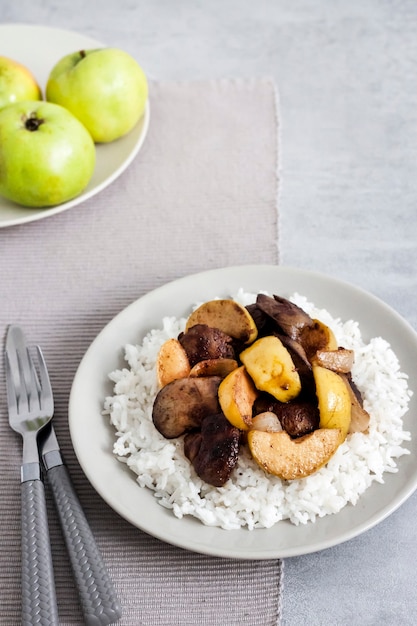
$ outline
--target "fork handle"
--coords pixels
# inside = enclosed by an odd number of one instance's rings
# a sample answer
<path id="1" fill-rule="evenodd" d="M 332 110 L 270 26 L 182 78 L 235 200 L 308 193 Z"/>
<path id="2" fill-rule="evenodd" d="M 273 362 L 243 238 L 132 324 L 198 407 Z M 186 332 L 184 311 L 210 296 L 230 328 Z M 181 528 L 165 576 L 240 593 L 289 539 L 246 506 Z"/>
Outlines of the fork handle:
<path id="1" fill-rule="evenodd" d="M 69 474 L 65 465 L 59 464 L 47 470 L 47 476 L 51 487 L 61 524 L 75 579 L 78 589 L 86 626 L 105 626 L 113 623 L 121 617 L 121 608 L 112 583 L 110 579 L 91 530 L 71 481 Z"/>
<path id="2" fill-rule="evenodd" d="M 26 481 L 21 483 L 22 540 L 22 626 L 58 626 L 59 622 L 54 579 L 46 506 L 44 486 L 40 479 Z"/>

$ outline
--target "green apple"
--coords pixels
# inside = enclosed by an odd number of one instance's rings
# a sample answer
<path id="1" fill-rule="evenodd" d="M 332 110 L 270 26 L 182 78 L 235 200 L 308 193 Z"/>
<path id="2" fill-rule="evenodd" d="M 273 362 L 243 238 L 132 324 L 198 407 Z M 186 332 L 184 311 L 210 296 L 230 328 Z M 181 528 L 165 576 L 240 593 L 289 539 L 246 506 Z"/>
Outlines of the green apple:
<path id="1" fill-rule="evenodd" d="M 124 51 L 114 48 L 104 48 L 77 51 L 62 58 L 53 68 L 48 79 L 46 89 L 46 99 L 67 108 L 82 122 L 89 131 L 95 142 L 110 142 L 128 133 L 136 124 L 143 115 L 148 97 L 148 88 L 146 76 L 136 60 Z"/>
<path id="2" fill-rule="evenodd" d="M 41 100 L 42 96 L 40 88 L 31 72 L 25 66 L 14 60 L 4 56 L 0 56 L 0 110 L 6 106 L 19 101 L 28 100 Z"/>
<path id="3" fill-rule="evenodd" d="M 24 101 L 7 106 L 0 113 L 0 194 L 12 201 L 28 207 L 47 207 L 63 203 L 79 195 L 87 185 L 91 178 L 95 167 L 96 149 L 91 136 L 81 123 L 66 109 L 58 105 L 41 101 Z"/>

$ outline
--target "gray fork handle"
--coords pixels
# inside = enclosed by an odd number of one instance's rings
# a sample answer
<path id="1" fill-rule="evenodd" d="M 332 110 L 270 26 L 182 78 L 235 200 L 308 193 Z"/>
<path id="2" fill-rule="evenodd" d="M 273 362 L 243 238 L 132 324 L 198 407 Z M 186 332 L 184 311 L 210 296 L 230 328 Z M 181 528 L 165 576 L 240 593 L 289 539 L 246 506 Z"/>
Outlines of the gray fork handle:
<path id="1" fill-rule="evenodd" d="M 47 476 L 51 487 L 58 512 L 75 579 L 78 589 L 86 626 L 105 626 L 113 623 L 121 617 L 121 608 L 113 586 L 86 518 L 72 484 L 68 471 L 64 465 L 58 465 L 47 470 Z"/>
<path id="2" fill-rule="evenodd" d="M 44 486 L 42 480 L 27 480 L 21 484 L 22 538 L 22 626 L 58 626 L 59 624 L 49 533 L 45 497 Z"/>

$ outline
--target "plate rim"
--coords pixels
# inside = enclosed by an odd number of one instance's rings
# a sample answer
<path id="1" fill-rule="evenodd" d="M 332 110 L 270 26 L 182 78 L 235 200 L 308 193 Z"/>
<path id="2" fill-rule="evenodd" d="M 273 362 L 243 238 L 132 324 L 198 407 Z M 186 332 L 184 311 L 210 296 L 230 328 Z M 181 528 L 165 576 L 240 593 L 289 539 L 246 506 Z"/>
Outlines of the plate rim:
<path id="1" fill-rule="evenodd" d="M 0 208 L 0 228 L 7 228 L 41 220 L 64 212 L 71 208 L 78 206 L 89 200 L 109 186 L 129 167 L 141 149 L 144 143 L 148 133 L 150 121 L 150 101 L 148 97 L 145 107 L 144 115 L 138 122 L 136 126 L 136 130 L 139 134 L 132 149 L 116 169 L 101 182 L 87 191 L 83 192 L 74 198 L 59 205 L 51 207 L 35 207 L 30 209 L 16 204 L 16 212 L 21 208 L 25 211 L 29 210 L 34 213 L 27 213 L 21 216 L 12 217 L 8 219 L 1 220 L 1 205 Z M 9 23 L 0 24 L 0 32 L 13 29 L 38 31 L 43 30 L 61 34 L 65 36 L 79 37 L 92 45 L 99 47 L 106 47 L 106 44 L 88 35 L 69 29 L 40 24 L 33 24 L 14 22 Z M 134 127 L 131 132 L 136 132 Z M 101 147 L 96 145 L 96 150 Z"/>
<path id="2" fill-rule="evenodd" d="M 126 306 L 105 325 L 90 344 L 79 364 L 70 390 L 68 419 L 71 439 L 77 459 L 86 478 L 104 501 L 118 514 L 134 526 L 158 539 L 175 546 L 202 554 L 220 557 L 255 560 L 260 560 L 298 556 L 323 550 L 348 541 L 377 525 L 399 508 L 417 489 L 417 465 L 413 469 L 412 477 L 396 496 L 389 506 L 348 530 L 340 538 L 320 540 L 301 547 L 289 547 L 273 550 L 250 546 L 243 546 L 238 549 L 220 547 L 208 541 L 205 545 L 191 537 L 184 538 L 173 536 L 168 524 L 168 530 L 155 527 L 150 527 L 136 519 L 119 503 L 115 503 L 97 484 L 94 474 L 86 464 L 78 446 L 74 418 L 75 411 L 78 410 L 76 396 L 78 383 L 89 360 L 108 333 L 138 308 L 146 306 L 147 301 L 179 286 L 185 287 L 191 281 L 202 281 L 219 273 L 243 273 L 247 271 L 282 273 L 287 273 L 328 283 L 343 289 L 347 289 L 372 302 L 398 323 L 402 331 L 412 335 L 417 347 L 417 333 L 407 320 L 385 302 L 373 294 L 353 284 L 324 273 L 293 267 L 278 265 L 258 264 L 260 265 L 239 265 L 213 269 L 195 273 L 172 280 L 147 292 Z M 244 528 L 235 531 L 216 528 L 205 526 L 196 519 L 196 523 L 208 531 L 208 536 L 219 532 L 228 533 L 248 533 L 246 537 L 257 537 L 253 533 L 267 533 L 283 524 L 289 525 L 285 520 L 276 524 L 270 529 L 256 529 L 252 531 Z M 334 519 L 343 512 L 343 508 L 338 514 L 324 516 L 327 520 Z M 163 510 L 150 491 L 156 507 Z M 122 471 L 127 471 L 134 478 L 134 473 L 123 466 Z M 116 361 L 116 352 L 122 346 L 114 346 L 114 356 Z M 311 529 L 315 524 L 309 522 L 306 526 Z M 135 488 L 143 489 L 138 485 L 135 481 Z M 168 511 L 169 515 L 174 517 L 172 512 Z M 320 303 L 314 303 L 320 307 Z"/>

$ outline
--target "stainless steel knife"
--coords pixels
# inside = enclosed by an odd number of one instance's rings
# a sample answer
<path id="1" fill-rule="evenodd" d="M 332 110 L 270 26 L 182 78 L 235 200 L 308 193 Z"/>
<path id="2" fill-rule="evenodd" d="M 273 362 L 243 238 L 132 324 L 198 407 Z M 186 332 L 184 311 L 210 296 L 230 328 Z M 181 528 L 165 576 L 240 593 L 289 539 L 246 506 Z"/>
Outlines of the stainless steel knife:
<path id="1" fill-rule="evenodd" d="M 95 540 L 74 488 L 67 469 L 62 458 L 60 449 L 54 429 L 52 425 L 47 426 L 40 440 L 40 451 L 46 472 L 47 480 L 50 486 L 58 513 L 65 541 L 78 591 L 86 625 L 91 626 L 102 626 L 114 623 L 121 617 L 121 609 L 120 604 Z"/>

